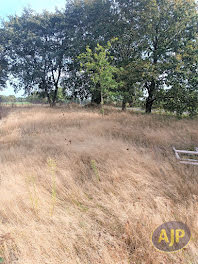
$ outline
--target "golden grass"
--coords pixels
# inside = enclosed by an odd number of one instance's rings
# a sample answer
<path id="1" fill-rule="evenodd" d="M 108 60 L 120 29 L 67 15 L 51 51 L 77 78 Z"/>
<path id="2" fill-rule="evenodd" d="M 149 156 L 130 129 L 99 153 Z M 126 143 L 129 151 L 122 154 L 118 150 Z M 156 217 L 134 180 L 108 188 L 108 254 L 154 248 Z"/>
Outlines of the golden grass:
<path id="1" fill-rule="evenodd" d="M 1 120 L 0 129 L 0 234 L 5 237 L 9 234 L 15 246 L 6 246 L 9 239 L 3 240 L 0 252 L 6 263 L 37 264 L 50 263 L 111 264 L 145 264 L 198 263 L 198 241 L 198 167 L 188 166 L 177 164 L 172 150 L 172 146 L 179 148 L 190 148 L 198 146 L 198 120 L 179 120 L 169 117 L 153 115 L 149 116 L 109 111 L 104 117 L 96 111 L 77 109 L 32 107 L 13 109 L 6 118 Z M 192 239 L 188 247 L 177 253 L 160 253 L 153 248 L 150 239 L 152 231 L 164 221 L 179 220 L 188 224 L 192 233 Z M 49 165 L 49 160 L 56 165 Z"/>

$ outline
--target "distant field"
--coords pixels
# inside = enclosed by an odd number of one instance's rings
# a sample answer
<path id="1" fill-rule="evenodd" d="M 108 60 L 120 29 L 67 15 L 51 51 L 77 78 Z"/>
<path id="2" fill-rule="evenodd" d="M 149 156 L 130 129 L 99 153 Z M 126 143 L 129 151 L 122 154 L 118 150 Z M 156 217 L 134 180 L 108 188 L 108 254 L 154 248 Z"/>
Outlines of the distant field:
<path id="1" fill-rule="evenodd" d="M 0 104 L 7 106 L 5 105 L 10 105 L 8 106 L 13 105 L 20 106 L 27 105 L 31 105 L 31 103 L 29 102 L 4 102 Z"/>
<path id="2" fill-rule="evenodd" d="M 25 108 L 21 107 L 12 108 L 0 122 L 0 230 L 5 236 L 0 239 L 4 241 L 0 249 L 0 254 L 8 263 L 33 264 L 53 263 L 86 264 L 193 264 L 198 263 L 198 167 L 188 166 L 178 164 L 172 151 L 172 146 L 183 149 L 190 149 L 198 146 L 198 120 L 178 120 L 173 117 L 158 115 L 144 115 L 137 113 L 106 110 L 106 114 L 103 118 L 98 110 L 86 110 L 82 108 L 51 108 L 38 106 Z M 190 227 L 192 234 L 191 242 L 187 248 L 174 254 L 159 253 L 152 245 L 150 238 L 153 230 L 162 223 L 173 220 L 182 221 Z"/>

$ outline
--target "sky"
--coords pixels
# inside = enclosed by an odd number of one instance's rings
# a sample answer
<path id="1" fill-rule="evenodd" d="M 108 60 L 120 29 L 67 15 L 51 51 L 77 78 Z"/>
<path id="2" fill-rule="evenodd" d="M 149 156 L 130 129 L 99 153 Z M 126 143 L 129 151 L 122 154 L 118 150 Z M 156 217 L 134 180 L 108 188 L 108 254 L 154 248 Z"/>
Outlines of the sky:
<path id="1" fill-rule="evenodd" d="M 5 18 L 9 15 L 13 15 L 15 14 L 20 15 L 24 7 L 30 7 L 33 9 L 38 12 L 42 12 L 42 10 L 47 9 L 45 10 L 51 11 L 55 10 L 56 6 L 59 9 L 64 8 L 66 0 L 18 0 L 0 0 L 0 16 L 1 18 Z M 12 95 L 21 96 L 23 95 L 23 91 L 19 92 L 20 93 L 15 94 L 13 88 L 9 86 L 0 93 L 2 95 Z"/>

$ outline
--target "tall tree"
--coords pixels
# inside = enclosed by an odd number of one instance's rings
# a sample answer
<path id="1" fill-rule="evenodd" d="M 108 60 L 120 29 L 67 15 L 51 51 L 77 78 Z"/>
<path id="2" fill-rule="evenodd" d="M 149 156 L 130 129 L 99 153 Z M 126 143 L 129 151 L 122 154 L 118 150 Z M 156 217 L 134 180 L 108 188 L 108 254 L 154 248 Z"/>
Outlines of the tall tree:
<path id="1" fill-rule="evenodd" d="M 133 25 L 128 30 L 128 36 L 132 36 L 132 42 L 136 44 L 139 59 L 134 61 L 133 66 L 134 69 L 138 69 L 142 68 L 139 78 L 145 91 L 146 99 L 146 112 L 150 114 L 154 102 L 161 99 L 161 90 L 165 90 L 167 81 L 171 86 L 171 70 L 174 66 L 173 65 L 175 55 L 182 46 L 186 45 L 189 39 L 193 39 L 196 28 L 195 18 L 197 13 L 196 10 L 196 3 L 192 0 L 144 0 L 138 1 L 132 0 L 128 1 L 124 0 L 117 0 L 121 11 L 121 18 L 128 24 Z"/>
<path id="2" fill-rule="evenodd" d="M 82 75 L 84 72 L 88 74 L 94 85 L 92 88 L 95 91 L 99 92 L 101 99 L 101 108 L 103 111 L 104 99 L 111 96 L 115 91 L 122 83 L 118 83 L 116 79 L 115 78 L 115 74 L 119 74 L 120 69 L 112 65 L 112 60 L 114 59 L 110 55 L 109 49 L 111 48 L 111 44 L 114 40 L 110 42 L 109 40 L 106 46 L 102 46 L 98 44 L 97 45 L 94 50 L 90 49 L 87 45 L 86 52 L 79 55 L 79 59 L 81 63 L 82 71 Z"/>
<path id="3" fill-rule="evenodd" d="M 5 89 L 7 78 L 8 80 L 8 63 L 7 52 L 5 43 L 6 43 L 4 31 L 1 27 L 0 29 L 0 37 L 1 35 L 0 42 L 0 89 L 1 91 L 4 87 Z"/>
<path id="4" fill-rule="evenodd" d="M 194 40 L 188 41 L 186 45 L 179 50 L 174 59 L 177 62 L 172 64 L 177 66 L 171 70 L 171 75 L 170 80 L 167 84 L 168 88 L 165 92 L 163 103 L 164 109 L 169 111 L 176 112 L 179 117 L 185 112 L 192 116 L 198 114 L 198 37 Z"/>
<path id="5" fill-rule="evenodd" d="M 79 1 L 74 0 L 67 2 L 65 13 L 66 18 L 72 29 L 72 32 L 74 32 L 72 40 L 71 64 L 69 66 L 69 74 L 66 76 L 64 84 L 66 90 L 69 90 L 69 93 L 76 97 L 86 98 L 91 97 L 92 101 L 98 104 L 100 104 L 101 97 L 99 91 L 91 89 L 92 83 L 85 73 L 84 75 L 79 74 L 80 68 L 80 64 L 77 58 L 79 54 L 85 50 L 87 45 L 92 49 L 98 44 L 105 45 L 108 40 L 120 35 L 121 29 L 117 26 L 118 19 L 118 15 L 115 11 L 115 7 L 112 0 L 105 0 L 107 1 L 99 0 L 83 0 Z"/>
<path id="6" fill-rule="evenodd" d="M 20 17 L 16 16 L 10 17 L 9 21 L 5 23 L 5 27 L 9 41 L 10 70 L 15 80 L 14 84 L 16 89 L 24 88 L 26 93 L 29 93 L 33 90 L 44 91 L 50 105 L 55 106 L 59 86 L 62 78 L 65 76 L 69 62 L 69 56 L 67 56 L 68 40 L 69 40 L 68 35 L 69 30 L 65 22 L 64 16 L 61 12 L 57 11 L 54 13 L 45 12 L 41 14 L 36 14 L 31 10 L 25 10 L 23 14 Z"/>

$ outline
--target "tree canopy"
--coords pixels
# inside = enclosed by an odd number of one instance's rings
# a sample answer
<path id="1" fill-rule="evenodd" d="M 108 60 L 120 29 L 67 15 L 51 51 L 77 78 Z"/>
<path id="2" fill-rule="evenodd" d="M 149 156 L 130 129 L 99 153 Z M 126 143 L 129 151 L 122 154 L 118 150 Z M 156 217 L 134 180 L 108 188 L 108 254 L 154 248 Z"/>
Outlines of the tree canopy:
<path id="1" fill-rule="evenodd" d="M 186 111 L 192 115 L 197 114 L 198 104 L 198 68 L 198 47 L 197 43 L 198 21 L 197 5 L 195 0 L 89 0 L 75 0 L 66 2 L 65 10 L 50 13 L 44 10 L 40 15 L 29 9 L 25 9 L 22 15 L 11 16 L 1 24 L 0 57 L 0 86 L 4 87 L 9 76 L 10 82 L 15 86 L 15 90 L 24 89 L 27 94 L 35 91 L 44 95 L 52 107 L 58 100 L 59 88 L 64 95 L 71 98 L 90 99 L 97 103 L 103 103 L 106 94 L 116 93 L 114 100 L 123 100 L 123 110 L 127 102 L 131 103 L 139 97 L 145 105 L 145 112 L 150 113 L 153 107 L 160 104 L 166 110 L 176 112 L 179 116 Z M 114 37 L 117 41 L 108 45 Z M 82 75 L 82 67 L 79 63 L 83 63 L 84 70 Z"/>
<path id="2" fill-rule="evenodd" d="M 107 45 L 103 46 L 102 46 L 98 44 L 97 45 L 94 50 L 91 50 L 87 45 L 86 52 L 81 54 L 78 56 L 82 70 L 80 74 L 88 74 L 93 84 L 92 86 L 92 90 L 98 92 L 100 95 L 100 102 L 102 107 L 103 107 L 105 98 L 110 97 L 114 94 L 115 94 L 116 90 L 119 86 L 122 86 L 122 83 L 117 80 L 116 81 L 115 74 L 120 74 L 120 69 L 110 63 L 113 59 L 113 58 L 110 54 L 109 49 L 111 48 L 112 42 L 116 41 L 116 39 L 112 39 L 111 41 L 108 41 Z"/>

